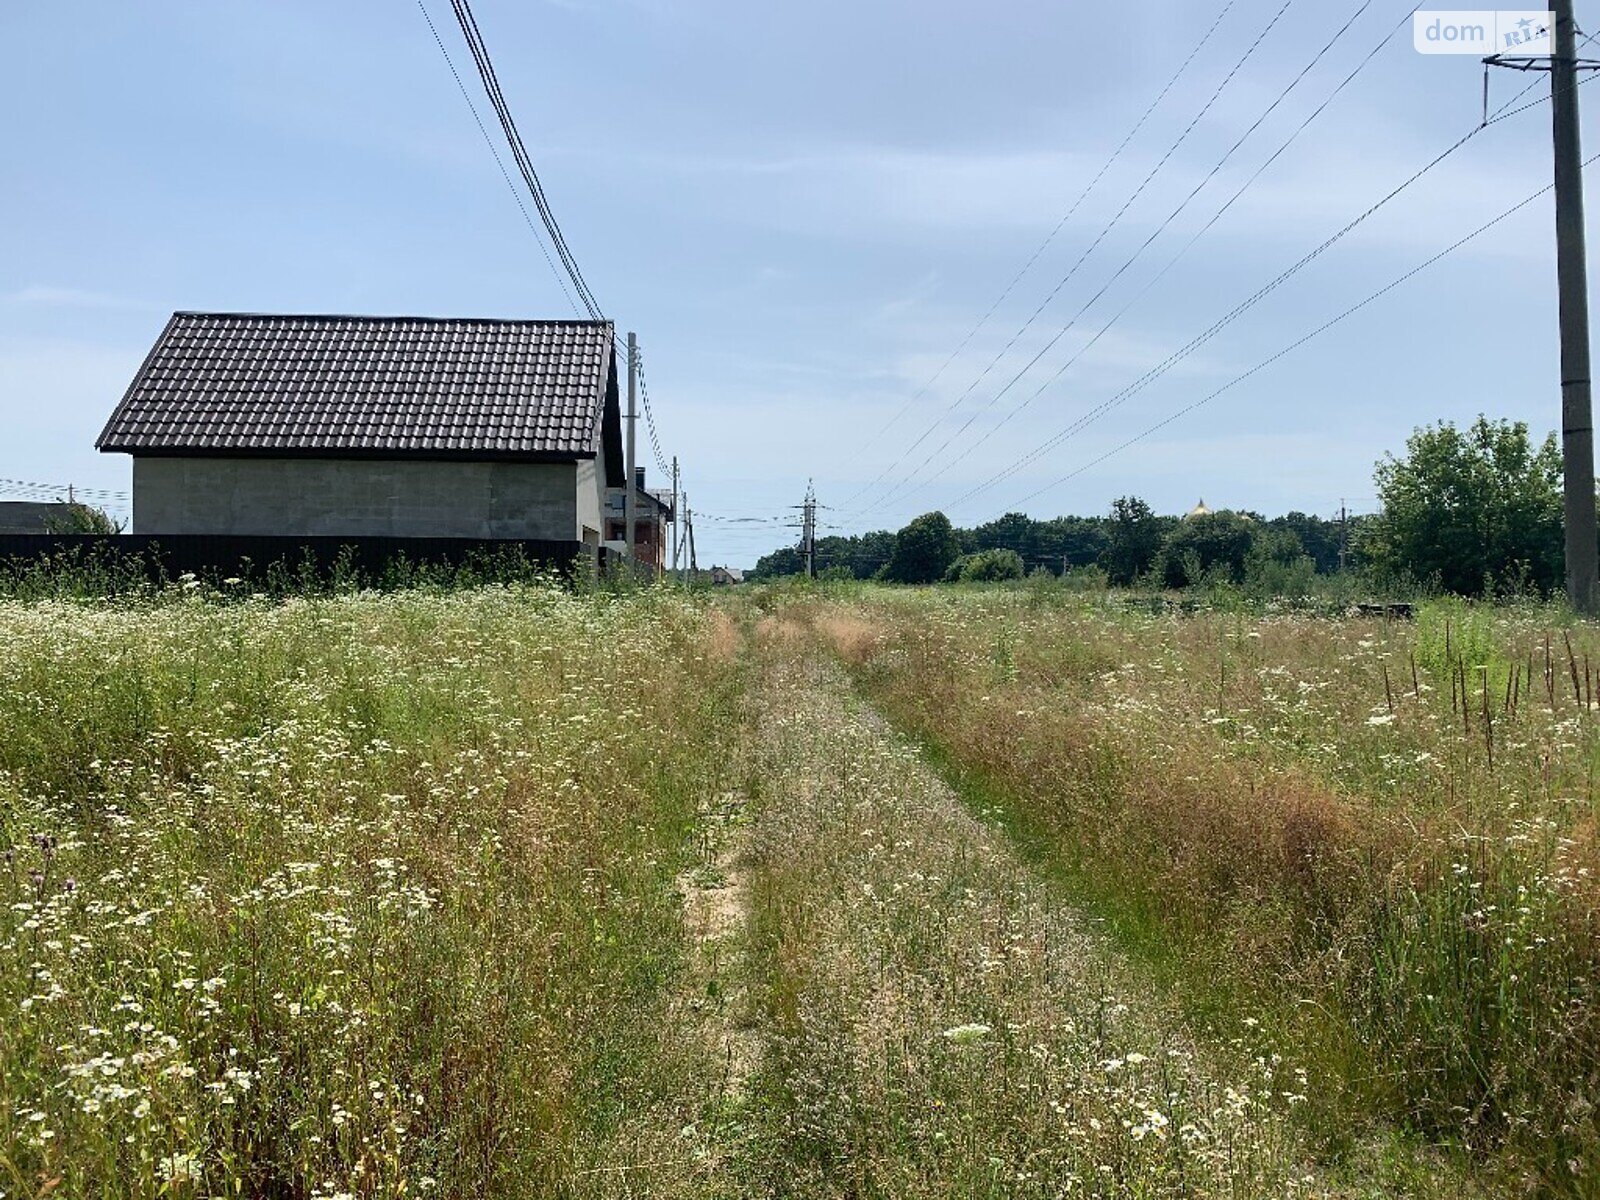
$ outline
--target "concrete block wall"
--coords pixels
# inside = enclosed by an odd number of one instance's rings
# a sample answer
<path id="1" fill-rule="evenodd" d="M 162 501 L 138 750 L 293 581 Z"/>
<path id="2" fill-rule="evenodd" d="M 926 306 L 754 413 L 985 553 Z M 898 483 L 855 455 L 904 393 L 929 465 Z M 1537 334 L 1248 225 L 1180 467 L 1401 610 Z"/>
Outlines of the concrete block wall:
<path id="1" fill-rule="evenodd" d="M 338 459 L 205 458 L 136 456 L 133 474 L 133 532 L 141 534 L 191 533 L 237 535 L 517 538 L 577 541 L 598 525 L 598 486 L 593 462 L 548 463 Z"/>

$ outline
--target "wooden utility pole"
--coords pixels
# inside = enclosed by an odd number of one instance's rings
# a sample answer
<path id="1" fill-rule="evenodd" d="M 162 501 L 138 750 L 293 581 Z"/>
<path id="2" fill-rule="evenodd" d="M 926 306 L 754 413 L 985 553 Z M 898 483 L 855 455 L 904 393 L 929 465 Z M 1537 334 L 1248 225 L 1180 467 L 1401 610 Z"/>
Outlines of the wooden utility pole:
<path id="1" fill-rule="evenodd" d="M 1344 573 L 1347 565 L 1348 541 L 1348 515 L 1346 501 L 1341 498 L 1340 521 L 1340 540 L 1338 562 L 1339 573 Z"/>
<path id="2" fill-rule="evenodd" d="M 637 493 L 636 482 L 637 369 L 638 359 L 636 333 L 630 332 L 627 336 L 628 376 L 628 404 L 626 445 L 624 518 L 626 527 L 626 551 L 631 567 L 636 558 L 636 525 Z"/>
<path id="3" fill-rule="evenodd" d="M 1551 70 L 1562 399 L 1566 575 L 1568 599 L 1575 611 L 1586 616 L 1600 615 L 1600 533 L 1597 528 L 1584 212 L 1575 29 L 1572 0 L 1553 0 L 1555 42 Z"/>

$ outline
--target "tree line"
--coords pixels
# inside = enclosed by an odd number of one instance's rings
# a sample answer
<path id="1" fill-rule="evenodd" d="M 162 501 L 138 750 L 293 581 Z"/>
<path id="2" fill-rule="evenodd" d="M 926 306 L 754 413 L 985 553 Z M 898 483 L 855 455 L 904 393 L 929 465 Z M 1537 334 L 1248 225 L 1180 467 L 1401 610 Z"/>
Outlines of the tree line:
<path id="1" fill-rule="evenodd" d="M 1556 592 L 1564 576 L 1561 457 L 1554 433 L 1535 443 L 1526 423 L 1480 419 L 1463 430 L 1446 421 L 1415 430 L 1401 456 L 1386 455 L 1373 474 L 1381 511 L 1344 522 L 1296 511 L 1273 518 L 1246 511 L 1199 512 L 1183 517 L 1158 514 L 1137 495 L 1119 497 L 1104 516 L 1039 519 L 1013 512 L 972 528 L 957 528 L 939 511 L 920 515 L 900 530 L 819 538 L 816 544 L 817 572 L 824 577 L 909 583 L 1018 579 L 1030 575 L 1100 574 L 1108 584 L 1176 588 L 1219 583 L 1247 583 L 1279 595 L 1302 594 L 1322 575 L 1358 569 L 1379 582 L 1430 586 L 1467 595 Z M 804 573 L 801 550 L 788 546 L 763 556 L 748 577 L 766 579 Z"/>
<path id="2" fill-rule="evenodd" d="M 1060 575 L 1081 570 L 1102 570 L 1111 584 L 1132 585 L 1158 570 L 1169 586 L 1181 587 L 1222 571 L 1241 579 L 1253 556 L 1303 564 L 1307 573 L 1330 572 L 1338 568 L 1341 534 L 1339 522 L 1299 512 L 1269 519 L 1255 513 L 1220 512 L 1185 518 L 1156 514 L 1144 500 L 1131 496 L 1117 500 L 1106 517 L 1067 516 L 1041 520 L 1014 512 L 973 528 L 955 528 L 941 512 L 920 515 L 901 530 L 818 538 L 816 545 L 817 572 L 824 577 L 912 583 L 1017 579 L 1032 574 Z M 804 559 L 798 547 L 786 547 L 763 556 L 747 577 L 765 579 L 804 573 Z"/>

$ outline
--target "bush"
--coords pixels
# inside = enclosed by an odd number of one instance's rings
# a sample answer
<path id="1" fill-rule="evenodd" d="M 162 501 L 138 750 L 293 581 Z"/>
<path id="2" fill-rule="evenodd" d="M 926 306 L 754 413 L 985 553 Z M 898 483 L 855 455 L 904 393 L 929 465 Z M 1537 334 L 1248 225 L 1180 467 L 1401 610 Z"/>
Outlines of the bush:
<path id="1" fill-rule="evenodd" d="M 951 564 L 945 575 L 945 582 L 993 582 L 1024 579 L 1026 572 L 1023 560 L 1016 551 L 1008 549 L 991 549 L 963 556 Z"/>
<path id="2" fill-rule="evenodd" d="M 1281 529 L 1262 529 L 1246 556 L 1243 580 L 1244 591 L 1253 599 L 1262 601 L 1278 598 L 1300 600 L 1313 594 L 1316 588 L 1316 563 L 1312 557 L 1304 553 L 1300 540 L 1293 532 Z"/>

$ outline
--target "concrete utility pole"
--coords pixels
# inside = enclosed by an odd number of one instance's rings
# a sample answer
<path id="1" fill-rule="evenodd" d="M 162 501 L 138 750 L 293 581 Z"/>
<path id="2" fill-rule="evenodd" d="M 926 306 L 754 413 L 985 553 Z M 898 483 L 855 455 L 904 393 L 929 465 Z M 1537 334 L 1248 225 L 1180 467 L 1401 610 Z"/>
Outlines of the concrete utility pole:
<path id="1" fill-rule="evenodd" d="M 679 543 L 679 549 L 682 553 L 682 567 L 680 575 L 680 579 L 683 586 L 687 587 L 690 579 L 689 559 L 687 553 L 687 531 L 692 513 L 687 492 L 683 492 L 684 517 L 683 530 L 680 534 Z"/>
<path id="2" fill-rule="evenodd" d="M 636 510 L 637 506 L 635 465 L 636 461 L 637 389 L 637 367 L 638 359 L 636 333 L 630 332 L 627 336 L 628 376 L 628 405 L 625 472 L 626 484 L 624 507 L 624 517 L 626 529 L 626 551 L 631 566 L 636 557 Z"/>
<path id="3" fill-rule="evenodd" d="M 816 503 L 813 485 L 808 480 L 808 489 L 803 508 L 803 529 L 802 550 L 807 578 L 816 578 L 815 561 L 815 513 Z"/>
<path id="4" fill-rule="evenodd" d="M 1586 616 L 1600 615 L 1600 534 L 1597 529 L 1582 166 L 1577 85 L 1578 69 L 1572 0 L 1553 0 L 1555 45 L 1551 71 L 1562 397 L 1566 574 L 1568 598 L 1575 611 Z"/>
<path id="5" fill-rule="evenodd" d="M 678 461 L 675 455 L 672 460 L 672 547 L 671 570 L 674 575 L 677 571 L 680 545 L 679 480 Z"/>
<path id="6" fill-rule="evenodd" d="M 1552 55 L 1547 56 L 1490 55 L 1484 64 L 1521 70 L 1548 69 L 1551 76 L 1552 120 L 1560 346 L 1566 583 L 1568 599 L 1575 611 L 1589 617 L 1600 615 L 1600 537 L 1596 518 L 1589 328 L 1581 146 L 1577 89 L 1579 72 L 1600 65 L 1577 59 L 1573 0 L 1550 0 L 1554 22 Z"/>

